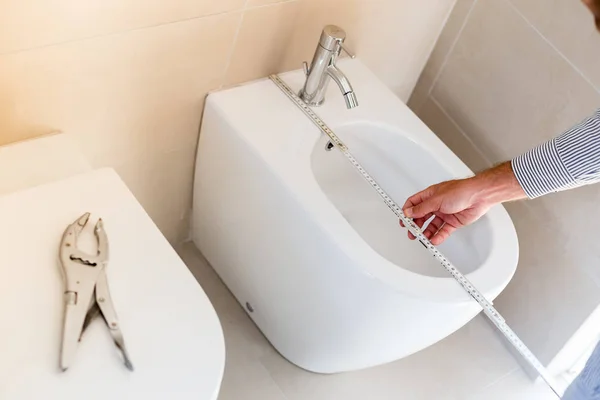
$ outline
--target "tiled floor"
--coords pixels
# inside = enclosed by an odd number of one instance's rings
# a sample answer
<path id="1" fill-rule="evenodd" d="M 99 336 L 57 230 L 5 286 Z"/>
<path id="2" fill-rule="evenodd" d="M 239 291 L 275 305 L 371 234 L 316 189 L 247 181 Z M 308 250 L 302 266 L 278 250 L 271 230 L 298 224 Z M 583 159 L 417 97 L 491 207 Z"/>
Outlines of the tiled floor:
<path id="1" fill-rule="evenodd" d="M 180 247 L 179 253 L 211 300 L 220 318 L 226 341 L 227 358 L 224 379 L 219 400 L 399 400 L 484 400 L 554 400 L 558 398 L 543 384 L 533 384 L 525 375 L 499 339 L 493 332 L 493 328 L 480 316 L 452 335 L 437 344 L 407 358 L 382 366 L 361 371 L 334 375 L 318 375 L 301 370 L 288 362 L 277 353 L 256 327 L 192 243 L 187 243 Z"/>

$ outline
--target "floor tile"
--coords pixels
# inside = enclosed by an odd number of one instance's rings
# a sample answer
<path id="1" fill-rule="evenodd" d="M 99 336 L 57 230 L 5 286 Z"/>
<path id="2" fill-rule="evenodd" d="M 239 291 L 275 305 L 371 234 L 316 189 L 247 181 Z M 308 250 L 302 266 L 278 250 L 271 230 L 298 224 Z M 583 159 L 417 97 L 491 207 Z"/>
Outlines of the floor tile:
<path id="1" fill-rule="evenodd" d="M 508 399 L 513 400 L 558 400 L 558 398 L 546 384 L 542 382 L 532 382 L 530 378 L 521 370 L 515 371 L 491 386 L 465 399 L 467 400 L 504 400 Z"/>
<path id="2" fill-rule="evenodd" d="M 260 364 L 260 357 L 274 351 L 268 342 L 247 316 L 235 299 L 203 257 L 192 243 L 187 243 L 178 249 L 180 255 L 190 270 L 199 282 L 210 299 L 220 319 L 225 338 L 226 348 L 226 361 L 224 378 L 218 400 L 287 400 L 267 370 Z"/>
<path id="3" fill-rule="evenodd" d="M 278 355 L 268 354 L 261 359 L 263 363 L 290 400 L 353 399 L 377 398 L 382 400 L 403 398 L 412 399 L 463 399 L 518 368 L 516 361 L 507 352 L 491 326 L 480 317 L 476 317 L 473 321 L 451 336 L 431 347 L 404 359 L 381 366 L 360 371 L 334 375 L 319 375 L 300 370 Z"/>
<path id="4" fill-rule="evenodd" d="M 436 344 L 407 358 L 377 367 L 349 373 L 326 375 L 316 374 L 302 370 L 281 357 L 264 337 L 193 244 L 187 243 L 179 247 L 179 253 L 209 297 L 220 318 L 226 340 L 227 359 L 224 379 L 219 399 L 302 400 L 362 400 L 366 399 L 453 400 L 503 399 L 530 400 L 554 400 L 544 385 L 534 385 L 520 369 L 491 324 L 482 316 L 478 316 L 458 331 Z"/>
<path id="5" fill-rule="evenodd" d="M 233 351 L 233 355 L 228 353 L 226 363 L 224 377 L 218 399 L 219 400 L 285 400 L 287 399 L 266 369 L 259 363 L 256 360 L 240 357 L 240 353 Z"/>

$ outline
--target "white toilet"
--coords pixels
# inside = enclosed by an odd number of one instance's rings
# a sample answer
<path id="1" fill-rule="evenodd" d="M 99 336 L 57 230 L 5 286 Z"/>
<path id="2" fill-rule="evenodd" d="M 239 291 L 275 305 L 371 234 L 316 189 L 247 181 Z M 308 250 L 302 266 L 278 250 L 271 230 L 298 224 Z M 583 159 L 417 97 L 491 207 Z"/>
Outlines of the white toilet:
<path id="1" fill-rule="evenodd" d="M 41 399 L 77 400 L 82 399 L 165 399 L 216 400 L 223 375 L 225 357 L 223 333 L 215 311 L 199 284 L 116 173 L 110 169 L 92 170 L 82 159 L 76 162 L 62 135 L 0 148 L 0 166 L 10 168 L 12 184 L 5 175 L 0 178 L 3 193 L 0 197 L 0 314 L 3 328 L 0 332 L 0 399 L 36 400 Z M 74 362 L 66 373 L 59 370 L 59 355 L 64 306 L 63 297 L 64 288 L 58 263 L 58 245 L 65 227 L 86 211 L 103 218 L 109 241 L 110 259 L 107 269 L 110 290 L 135 370 L 131 372 L 124 367 L 105 325 L 99 321 L 92 323 L 79 345 Z M 37 156 L 46 158 L 49 163 L 34 163 Z M 19 160 L 25 160 L 26 169 L 20 167 Z"/>
<path id="2" fill-rule="evenodd" d="M 194 188 L 193 240 L 264 334 L 283 356 L 302 368 L 319 373 L 333 373 L 360 369 L 389 362 L 412 354 L 448 336 L 480 312 L 480 308 L 417 241 L 408 241 L 395 216 L 338 150 L 326 151 L 326 136 L 268 79 L 211 94 L 207 99 L 200 136 Z M 337 63 L 353 85 L 360 106 L 348 111 L 336 85 L 330 85 L 324 105 L 313 110 L 339 135 L 356 158 L 400 205 L 410 195 L 434 183 L 451 178 L 468 176 L 473 173 L 389 90 L 358 60 L 343 60 Z M 505 209 L 499 205 L 473 226 L 460 231 L 439 248 L 490 301 L 507 286 L 517 267 L 518 245 L 515 229 Z M 297 94 L 306 77 L 301 70 L 281 75 Z"/>

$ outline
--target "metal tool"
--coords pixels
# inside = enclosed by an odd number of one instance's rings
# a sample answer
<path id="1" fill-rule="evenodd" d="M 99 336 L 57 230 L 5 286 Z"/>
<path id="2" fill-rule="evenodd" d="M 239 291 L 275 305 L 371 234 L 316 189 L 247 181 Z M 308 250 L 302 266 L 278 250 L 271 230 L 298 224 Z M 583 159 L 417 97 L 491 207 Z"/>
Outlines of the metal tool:
<path id="1" fill-rule="evenodd" d="M 94 230 L 98 245 L 97 255 L 90 255 L 77 249 L 77 239 L 89 220 L 90 213 L 86 213 L 66 228 L 60 244 L 59 255 L 66 287 L 64 295 L 65 307 L 64 322 L 60 360 L 60 367 L 64 371 L 70 366 L 73 360 L 80 340 L 87 327 L 98 315 L 102 316 L 116 345 L 121 352 L 125 366 L 130 370 L 134 369 L 126 350 L 124 340 L 109 291 L 106 273 L 106 268 L 109 258 L 108 239 L 101 218 L 96 224 Z"/>
<path id="2" fill-rule="evenodd" d="M 340 150 L 361 175 L 379 195 L 388 207 L 400 220 L 404 225 L 440 263 L 472 298 L 482 307 L 484 313 L 512 345 L 537 372 L 559 398 L 557 385 L 546 369 L 509 326 L 501 315 L 483 295 L 427 238 L 419 227 L 410 218 L 406 217 L 401 208 L 381 187 L 351 154 L 348 148 L 341 140 L 307 104 L 295 94 L 289 86 L 277 75 L 270 75 L 270 79 L 302 111 L 306 114 L 309 118 L 324 134 L 328 136 L 332 144 Z"/>

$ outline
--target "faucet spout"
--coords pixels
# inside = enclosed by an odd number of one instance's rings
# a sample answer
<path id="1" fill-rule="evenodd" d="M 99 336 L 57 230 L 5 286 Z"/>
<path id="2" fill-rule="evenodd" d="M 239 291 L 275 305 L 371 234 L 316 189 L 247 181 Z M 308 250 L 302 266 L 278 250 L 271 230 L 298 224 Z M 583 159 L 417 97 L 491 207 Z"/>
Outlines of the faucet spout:
<path id="1" fill-rule="evenodd" d="M 341 70 L 340 70 L 333 64 L 327 67 L 326 71 L 327 75 L 331 77 L 333 81 L 337 84 L 341 91 L 345 100 L 347 108 L 350 109 L 358 106 L 358 102 L 350 81 L 346 77 Z"/>

